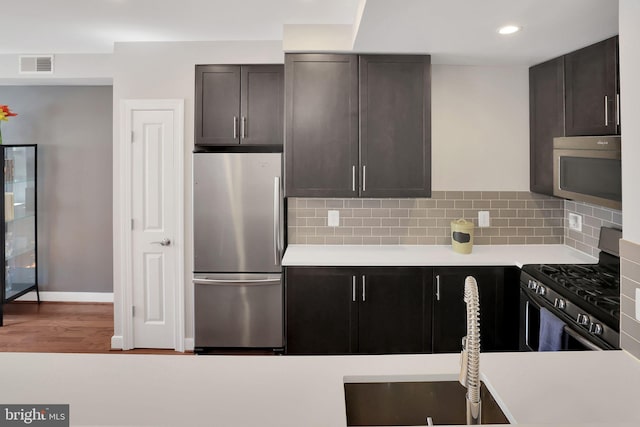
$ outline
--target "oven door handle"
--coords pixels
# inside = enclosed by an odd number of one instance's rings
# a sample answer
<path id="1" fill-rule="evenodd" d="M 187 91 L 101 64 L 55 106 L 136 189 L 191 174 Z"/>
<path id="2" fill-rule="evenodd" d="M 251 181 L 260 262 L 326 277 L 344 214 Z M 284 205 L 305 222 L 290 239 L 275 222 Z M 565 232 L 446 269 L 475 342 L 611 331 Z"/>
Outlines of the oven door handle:
<path id="1" fill-rule="evenodd" d="M 530 311 L 529 307 L 531 303 L 527 300 L 525 303 L 525 344 L 529 349 L 530 347 L 530 343 L 529 345 L 530 337 L 529 325 L 530 323 Z"/>
<path id="2" fill-rule="evenodd" d="M 591 342 L 577 333 L 567 326 L 563 326 L 565 327 L 563 328 L 565 333 L 570 336 L 581 344 L 588 348 L 588 349 L 596 351 L 602 351 L 603 349 L 599 347 L 595 344 Z"/>

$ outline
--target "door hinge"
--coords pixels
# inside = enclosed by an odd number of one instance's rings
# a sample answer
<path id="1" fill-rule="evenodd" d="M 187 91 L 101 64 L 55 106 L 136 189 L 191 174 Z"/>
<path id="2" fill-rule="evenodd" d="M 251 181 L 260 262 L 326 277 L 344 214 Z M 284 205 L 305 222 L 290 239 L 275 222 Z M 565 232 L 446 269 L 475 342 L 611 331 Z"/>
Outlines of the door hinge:
<path id="1" fill-rule="evenodd" d="M 131 131 L 131 143 L 135 142 L 134 141 L 134 131 Z"/>
<path id="2" fill-rule="evenodd" d="M 134 230 L 134 219 L 131 219 L 131 230 Z"/>
<path id="3" fill-rule="evenodd" d="M 135 317 L 135 306 L 132 306 L 132 317 Z"/>

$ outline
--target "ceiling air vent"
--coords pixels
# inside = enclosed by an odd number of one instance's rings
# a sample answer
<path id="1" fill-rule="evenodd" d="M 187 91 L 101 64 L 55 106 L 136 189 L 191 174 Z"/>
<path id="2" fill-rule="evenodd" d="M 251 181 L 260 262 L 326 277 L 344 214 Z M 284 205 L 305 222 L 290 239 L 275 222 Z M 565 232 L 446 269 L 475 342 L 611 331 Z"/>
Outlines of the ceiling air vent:
<path id="1" fill-rule="evenodd" d="M 19 74 L 53 74 L 53 55 L 23 55 L 19 57 Z"/>

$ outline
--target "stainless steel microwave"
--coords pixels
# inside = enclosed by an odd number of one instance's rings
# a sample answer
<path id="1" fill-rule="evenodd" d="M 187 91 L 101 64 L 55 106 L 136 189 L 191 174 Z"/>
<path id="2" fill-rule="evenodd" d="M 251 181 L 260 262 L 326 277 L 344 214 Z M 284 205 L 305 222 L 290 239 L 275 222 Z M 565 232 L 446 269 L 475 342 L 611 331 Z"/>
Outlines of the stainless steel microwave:
<path id="1" fill-rule="evenodd" d="M 562 198 L 585 202 L 620 210 L 622 197 L 621 170 L 621 136 L 581 136 L 579 137 L 566 137 L 554 138 L 553 145 L 553 155 L 554 195 Z"/>

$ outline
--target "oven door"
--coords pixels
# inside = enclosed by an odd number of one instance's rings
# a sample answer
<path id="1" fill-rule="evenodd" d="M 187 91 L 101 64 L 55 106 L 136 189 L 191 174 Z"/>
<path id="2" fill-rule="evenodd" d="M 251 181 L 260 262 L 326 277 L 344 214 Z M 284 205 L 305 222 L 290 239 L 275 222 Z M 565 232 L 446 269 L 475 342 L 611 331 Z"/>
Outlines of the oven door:
<path id="1" fill-rule="evenodd" d="M 530 292 L 526 289 L 520 288 L 520 340 L 519 347 L 520 351 L 538 351 L 539 345 L 540 319 L 540 308 L 543 306 L 557 315 L 551 305 Z M 567 339 L 567 344 L 565 350 L 574 351 L 605 350 L 586 338 L 580 333 L 568 324 L 564 329 Z"/>

